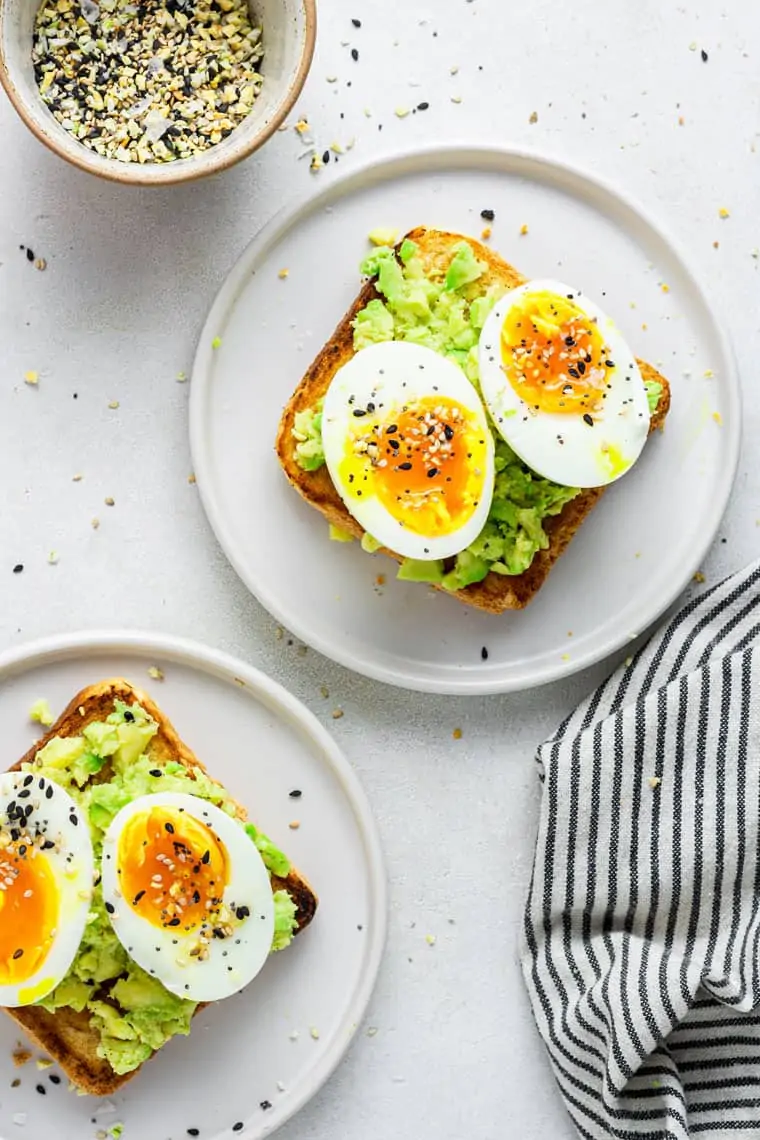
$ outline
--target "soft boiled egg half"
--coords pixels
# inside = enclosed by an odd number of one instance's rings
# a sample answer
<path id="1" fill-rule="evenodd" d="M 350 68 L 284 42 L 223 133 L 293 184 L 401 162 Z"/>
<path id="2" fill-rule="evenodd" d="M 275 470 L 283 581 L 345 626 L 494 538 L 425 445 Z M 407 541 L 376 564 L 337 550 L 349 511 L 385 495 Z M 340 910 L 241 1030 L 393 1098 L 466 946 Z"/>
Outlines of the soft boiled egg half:
<path id="1" fill-rule="evenodd" d="M 87 821 L 66 791 L 46 778 L 19 771 L 0 774 L 0 1006 L 13 1007 L 26 1006 L 47 996 L 67 974 L 81 943 L 92 897 L 94 860 Z"/>
<path id="2" fill-rule="evenodd" d="M 103 839 L 102 886 L 106 909 L 115 933 L 131 958 L 175 995 L 203 1002 L 224 999 L 245 987 L 262 968 L 270 952 L 274 933 L 274 904 L 270 878 L 259 852 L 240 822 L 204 800 L 184 793 L 159 793 L 136 798 L 116 815 Z"/>
<path id="3" fill-rule="evenodd" d="M 323 409 L 322 432 L 326 463 L 333 482 L 349 512 L 375 540 L 401 556 L 423 561 L 447 558 L 465 549 L 478 535 L 486 522 L 494 490 L 494 447 L 484 408 L 473 386 L 456 363 L 430 349 L 410 343 L 392 341 L 373 345 L 360 351 L 336 373 L 327 392 Z"/>
<path id="4" fill-rule="evenodd" d="M 554 280 L 535 280 L 507 293 L 495 306 L 484 325 L 478 347 L 482 393 L 498 431 L 525 464 L 539 474 L 559 484 L 579 488 L 607 485 L 626 473 L 638 459 L 649 433 L 650 417 L 645 386 L 636 359 L 611 319 L 595 304 L 576 290 Z"/>

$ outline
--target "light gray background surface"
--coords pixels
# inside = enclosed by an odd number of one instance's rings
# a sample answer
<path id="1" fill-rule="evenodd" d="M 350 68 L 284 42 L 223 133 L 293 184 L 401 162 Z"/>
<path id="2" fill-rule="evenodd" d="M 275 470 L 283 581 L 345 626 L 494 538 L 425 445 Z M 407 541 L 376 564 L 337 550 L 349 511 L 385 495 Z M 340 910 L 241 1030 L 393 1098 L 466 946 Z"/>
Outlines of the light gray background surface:
<path id="1" fill-rule="evenodd" d="M 130 191 L 83 176 L 42 150 L 0 99 L 0 650 L 52 632 L 121 625 L 188 635 L 242 656 L 284 683 L 327 723 L 360 772 L 380 822 L 391 884 L 391 930 L 387 956 L 367 1024 L 342 1069 L 318 1098 L 281 1133 L 283 1140 L 409 1137 L 570 1137 L 573 1133 L 553 1086 L 523 993 L 515 952 L 540 794 L 531 760 L 536 744 L 607 670 L 601 667 L 564 684 L 508 698 L 446 699 L 403 693 L 362 680 L 288 641 L 242 587 L 214 542 L 192 483 L 187 434 L 188 386 L 175 378 L 190 368 L 196 337 L 217 288 L 246 242 L 286 199 L 335 174 L 335 161 L 314 175 L 295 131 L 281 132 L 257 157 L 214 181 L 169 191 Z M 417 142 L 452 141 L 531 145 L 612 178 L 646 206 L 684 244 L 720 306 L 734 337 L 745 395 L 745 444 L 733 501 L 704 570 L 708 583 L 756 556 L 760 531 L 760 468 L 756 461 L 760 220 L 759 101 L 760 8 L 743 0 L 577 0 L 571 4 L 501 0 L 322 0 L 318 52 L 298 112 L 309 119 L 318 150 L 356 140 L 337 168 Z M 20 243 L 48 261 L 43 273 L 27 262 Z M 402 119 L 393 112 L 423 101 L 431 107 Z M 23 383 L 27 371 L 40 373 L 37 389 Z"/>

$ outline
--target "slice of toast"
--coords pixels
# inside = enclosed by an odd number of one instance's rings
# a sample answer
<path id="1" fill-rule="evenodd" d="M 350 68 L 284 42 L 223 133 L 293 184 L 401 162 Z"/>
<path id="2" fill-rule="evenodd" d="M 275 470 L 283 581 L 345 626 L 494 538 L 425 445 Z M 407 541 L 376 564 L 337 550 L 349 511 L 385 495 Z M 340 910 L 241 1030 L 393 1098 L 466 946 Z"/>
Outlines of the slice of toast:
<path id="1" fill-rule="evenodd" d="M 333 484 L 326 466 L 312 472 L 303 471 L 296 459 L 296 441 L 292 434 L 296 414 L 311 407 L 324 396 L 336 372 L 354 355 L 352 323 L 357 313 L 379 295 L 373 281 L 369 281 L 308 370 L 283 412 L 276 441 L 277 455 L 288 479 L 305 500 L 322 513 L 329 522 L 360 539 L 365 531 L 347 510 Z M 452 594 L 462 602 L 494 614 L 526 607 L 546 580 L 552 567 L 601 496 L 605 488 L 584 489 L 560 513 L 543 521 L 549 547 L 538 552 L 527 570 L 519 576 L 505 576 L 491 572 L 484 580 Z M 487 266 L 485 273 L 465 294 L 471 298 L 484 293 L 489 286 L 497 283 L 505 292 L 524 283 L 526 279 L 491 249 L 474 239 L 457 234 L 418 227 L 406 236 L 419 247 L 419 255 L 429 277 L 444 275 L 454 247 L 464 239 L 471 245 L 478 259 Z M 656 380 L 662 385 L 662 393 L 649 430 L 662 429 L 670 404 L 670 387 L 668 382 L 653 366 L 638 360 L 644 380 Z M 402 557 L 384 548 L 384 552 L 400 562 Z"/>
<path id="2" fill-rule="evenodd" d="M 98 1057 L 99 1034 L 90 1026 L 90 1013 L 65 1007 L 52 1014 L 38 1006 L 32 1005 L 18 1008 L 7 1008 L 3 1011 L 20 1025 L 30 1040 L 57 1062 L 77 1087 L 93 1095 L 109 1096 L 134 1076 L 140 1069 L 121 1075 L 115 1073 L 108 1062 Z M 32 762 L 38 751 L 54 737 L 79 735 L 84 727 L 92 722 L 104 720 L 114 709 L 114 701 L 121 700 L 129 704 L 138 703 L 158 725 L 158 731 L 149 745 L 147 754 L 159 764 L 170 761 L 179 762 L 189 769 L 205 772 L 205 768 L 180 738 L 172 725 L 148 696 L 125 680 L 114 678 L 89 687 L 78 693 L 50 729 L 10 770 L 18 770 L 22 764 Z M 310 924 L 319 901 L 306 879 L 292 867 L 286 879 L 271 874 L 272 891 L 286 889 L 296 906 L 297 934 Z M 109 774 L 107 765 L 97 777 L 100 781 Z M 245 810 L 237 804 L 240 819 L 246 818 Z"/>

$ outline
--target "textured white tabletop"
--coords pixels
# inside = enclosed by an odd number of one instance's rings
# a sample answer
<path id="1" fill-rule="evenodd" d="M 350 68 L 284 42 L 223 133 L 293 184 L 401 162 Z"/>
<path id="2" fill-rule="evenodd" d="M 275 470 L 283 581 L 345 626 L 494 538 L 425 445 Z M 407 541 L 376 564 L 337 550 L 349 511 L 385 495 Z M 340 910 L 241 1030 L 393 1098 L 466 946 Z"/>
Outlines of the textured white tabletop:
<path id="1" fill-rule="evenodd" d="M 192 482 L 187 435 L 188 386 L 175 379 L 189 368 L 200 324 L 225 274 L 247 241 L 286 199 L 336 174 L 335 160 L 313 175 L 296 132 L 282 131 L 258 156 L 216 180 L 165 192 L 131 191 L 97 181 L 68 168 L 35 142 L 2 99 L 0 122 L 0 650 L 52 632 L 123 625 L 187 635 L 242 656 L 285 684 L 328 724 L 362 776 L 381 827 L 392 888 L 389 947 L 367 1023 L 378 1032 L 359 1035 L 347 1061 L 317 1099 L 281 1133 L 283 1140 L 409 1137 L 571 1137 L 531 1019 L 514 954 L 530 867 L 539 791 L 531 759 L 537 743 L 607 669 L 601 667 L 563 684 L 509 698 L 443 699 L 400 692 L 363 680 L 276 635 L 276 626 L 238 581 L 212 537 Z M 745 447 L 731 506 L 704 569 L 708 583 L 756 556 L 760 531 L 760 470 L 753 456 L 754 427 L 760 427 L 757 387 L 760 216 L 759 7 L 742 0 L 584 0 L 514 4 L 504 0 L 322 0 L 318 51 L 298 112 L 311 123 L 319 150 L 356 140 L 337 168 L 417 142 L 452 141 L 528 145 L 587 167 L 624 187 L 682 241 L 729 321 L 745 386 Z M 22 244 L 48 263 L 43 273 L 26 260 Z M 394 111 L 424 102 L 430 108 L 400 119 Z M 23 382 L 29 371 L 40 374 L 37 388 Z"/>

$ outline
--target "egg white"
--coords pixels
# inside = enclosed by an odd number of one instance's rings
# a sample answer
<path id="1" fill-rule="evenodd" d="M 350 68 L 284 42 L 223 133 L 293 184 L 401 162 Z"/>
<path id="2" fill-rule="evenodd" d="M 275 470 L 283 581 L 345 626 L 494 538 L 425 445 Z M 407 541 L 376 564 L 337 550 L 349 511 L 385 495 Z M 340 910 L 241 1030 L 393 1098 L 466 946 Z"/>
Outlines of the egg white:
<path id="1" fill-rule="evenodd" d="M 17 1007 L 28 1005 L 45 997 L 57 986 L 69 970 L 81 943 L 91 902 L 93 886 L 94 860 L 87 818 L 64 789 L 46 778 L 29 772 L 19 771 L 0 774 L 0 835 L 10 837 L 12 832 L 21 830 L 30 836 L 38 849 L 47 841 L 56 845 L 35 856 L 46 860 L 52 873 L 57 897 L 57 917 L 52 944 L 45 958 L 35 973 L 18 984 L 0 984 L 0 1006 Z M 20 808 L 26 812 L 32 806 L 23 828 L 16 816 Z M 13 890 L 9 875 L 2 879 L 7 890 Z M 0 849 L 0 869 L 3 864 L 3 849 Z"/>
<path id="2" fill-rule="evenodd" d="M 274 932 L 274 904 L 270 876 L 255 845 L 245 832 L 243 826 L 211 803 L 183 793 L 158 793 L 139 797 L 123 808 L 113 820 L 104 838 L 102 862 L 102 889 L 110 921 L 117 936 L 131 958 L 177 996 L 200 1002 L 220 1000 L 240 991 L 259 973 L 270 953 Z M 159 928 L 142 917 L 121 894 L 117 856 L 120 837 L 126 823 L 135 816 L 163 806 L 186 812 L 213 831 L 226 849 L 229 859 L 229 881 L 221 898 L 227 907 L 247 906 L 251 915 L 235 925 L 234 936 L 221 940 L 212 939 L 208 944 L 208 957 L 203 960 L 189 955 L 189 950 L 197 941 L 197 931 L 184 932 L 181 928 Z"/>
<path id="3" fill-rule="evenodd" d="M 406 342 L 390 341 L 366 347 L 336 372 L 325 397 L 322 421 L 322 436 L 326 462 L 332 481 L 350 513 L 375 540 L 401 556 L 424 561 L 443 559 L 459 553 L 478 537 L 486 522 L 493 495 L 494 475 L 494 444 L 483 405 L 476 390 L 456 363 L 429 348 Z M 436 396 L 455 401 L 465 408 L 482 431 L 486 446 L 485 470 L 482 474 L 482 491 L 476 508 L 464 524 L 446 534 L 428 537 L 411 531 L 392 515 L 377 497 L 367 494 L 360 500 L 350 493 L 341 476 L 341 465 L 358 422 L 354 417 L 354 409 L 375 404 L 377 422 L 390 423 L 395 409 L 423 398 Z M 363 427 L 371 426 L 372 416 L 361 421 Z"/>
<path id="4" fill-rule="evenodd" d="M 581 488 L 607 485 L 624 475 L 637 460 L 646 442 L 650 425 L 650 416 L 645 385 L 634 355 L 610 317 L 579 291 L 557 281 L 538 279 L 511 291 L 498 301 L 486 321 L 479 342 L 479 360 L 482 393 L 497 430 L 526 465 L 539 474 L 561 485 Z M 614 367 L 607 370 L 606 382 L 608 386 L 601 410 L 593 414 L 593 427 L 577 415 L 537 411 L 522 400 L 502 371 L 501 328 L 511 309 L 528 294 L 550 292 L 569 298 L 591 319 L 596 321 L 600 332 L 609 348 Z M 609 462 L 610 454 L 616 455 L 616 462 Z"/>

